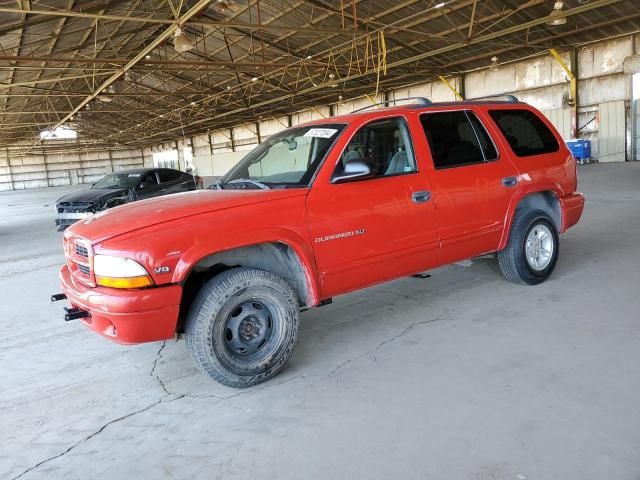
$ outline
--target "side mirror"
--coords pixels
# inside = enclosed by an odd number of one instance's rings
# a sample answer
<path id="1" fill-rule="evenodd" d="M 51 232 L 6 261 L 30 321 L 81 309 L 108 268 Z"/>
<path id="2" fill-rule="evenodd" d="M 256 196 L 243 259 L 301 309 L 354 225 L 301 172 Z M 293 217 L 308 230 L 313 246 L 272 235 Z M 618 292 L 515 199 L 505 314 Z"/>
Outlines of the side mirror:
<path id="1" fill-rule="evenodd" d="M 370 167 L 363 160 L 354 160 L 346 163 L 343 172 L 333 177 L 331 183 L 337 184 L 338 183 L 344 183 L 350 181 L 364 179 L 374 177 Z"/>
<path id="2" fill-rule="evenodd" d="M 147 187 L 147 182 L 143 181 L 141 182 L 140 183 L 138 187 L 139 189 L 143 189 Z"/>

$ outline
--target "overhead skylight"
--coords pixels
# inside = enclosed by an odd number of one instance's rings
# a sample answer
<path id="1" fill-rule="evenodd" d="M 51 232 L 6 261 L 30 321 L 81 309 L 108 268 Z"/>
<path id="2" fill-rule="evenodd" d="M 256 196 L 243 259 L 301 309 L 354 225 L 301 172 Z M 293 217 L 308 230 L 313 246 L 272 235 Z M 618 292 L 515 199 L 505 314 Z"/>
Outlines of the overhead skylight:
<path id="1" fill-rule="evenodd" d="M 40 132 L 40 138 L 43 140 L 49 140 L 72 139 L 77 139 L 77 132 L 72 129 L 64 127 L 59 127 L 53 130 L 44 130 Z"/>

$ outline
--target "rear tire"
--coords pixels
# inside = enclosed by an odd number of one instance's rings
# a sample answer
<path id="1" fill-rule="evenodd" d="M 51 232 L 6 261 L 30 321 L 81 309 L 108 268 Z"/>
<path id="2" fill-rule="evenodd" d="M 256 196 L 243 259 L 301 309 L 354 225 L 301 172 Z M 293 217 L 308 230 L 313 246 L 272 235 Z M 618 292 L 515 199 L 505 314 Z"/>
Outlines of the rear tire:
<path id="1" fill-rule="evenodd" d="M 299 305 L 295 292 L 282 278 L 270 272 L 247 268 L 233 268 L 214 277 L 199 291 L 190 309 L 186 323 L 186 342 L 194 362 L 200 371 L 222 384 L 236 388 L 246 388 L 270 379 L 282 369 L 293 352 L 297 339 Z"/>
<path id="2" fill-rule="evenodd" d="M 508 243 L 505 249 L 499 252 L 497 256 L 500 268 L 505 278 L 515 283 L 530 285 L 536 285 L 546 280 L 552 273 L 557 262 L 559 251 L 559 237 L 556 226 L 550 217 L 542 210 L 517 211 L 512 226 Z"/>

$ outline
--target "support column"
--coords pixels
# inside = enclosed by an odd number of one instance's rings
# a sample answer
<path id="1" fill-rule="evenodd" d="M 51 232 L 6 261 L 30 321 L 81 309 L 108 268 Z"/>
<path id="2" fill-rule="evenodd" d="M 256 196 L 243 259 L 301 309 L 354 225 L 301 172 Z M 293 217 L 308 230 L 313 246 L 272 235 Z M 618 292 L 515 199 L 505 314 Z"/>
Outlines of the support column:
<path id="1" fill-rule="evenodd" d="M 445 77 L 440 75 L 439 78 L 441 81 L 443 83 L 453 92 L 457 99 L 458 100 L 464 100 L 464 98 L 461 94 Z"/>
<path id="2" fill-rule="evenodd" d="M 212 139 L 211 134 L 210 132 L 207 132 L 208 142 L 210 150 L 211 175 L 212 174 L 213 176 L 214 168 L 214 152 Z"/>
<path id="3" fill-rule="evenodd" d="M 180 170 L 180 152 L 179 145 L 177 140 L 175 140 L 175 146 L 177 153 L 177 169 Z"/>
<path id="4" fill-rule="evenodd" d="M 234 135 L 233 128 L 231 128 L 229 129 L 230 135 L 231 146 L 232 152 L 234 152 L 236 151 L 236 149 Z"/>
<path id="5" fill-rule="evenodd" d="M 109 173 L 113 173 L 114 170 L 113 165 L 113 160 L 112 156 L 111 149 L 107 149 L 108 157 L 109 161 L 110 171 Z M 144 164 L 144 155 L 143 157 L 143 166 Z"/>
<path id="6" fill-rule="evenodd" d="M 577 54 L 574 48 L 570 53 L 571 69 L 554 48 L 549 50 L 551 55 L 552 55 L 564 70 L 569 80 L 570 86 L 570 92 L 571 100 L 570 104 L 571 110 L 571 134 L 572 138 L 577 138 L 577 120 L 578 116 L 577 113 L 578 105 L 577 72 L 578 72 L 577 65 Z"/>
<path id="7" fill-rule="evenodd" d="M 15 190 L 15 186 L 13 180 L 11 165 L 11 158 L 9 154 L 9 149 L 5 148 L 7 163 L 9 179 L 11 186 L 11 190 L 13 191 Z"/>

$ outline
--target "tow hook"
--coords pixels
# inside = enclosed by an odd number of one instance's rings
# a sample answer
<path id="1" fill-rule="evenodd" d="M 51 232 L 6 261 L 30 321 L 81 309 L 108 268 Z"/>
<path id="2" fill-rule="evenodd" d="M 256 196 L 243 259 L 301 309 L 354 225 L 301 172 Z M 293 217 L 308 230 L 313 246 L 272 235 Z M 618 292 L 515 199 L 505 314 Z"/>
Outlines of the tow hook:
<path id="1" fill-rule="evenodd" d="M 78 308 L 69 308 L 65 307 L 64 309 L 66 313 L 65 312 L 64 319 L 65 321 L 69 321 L 77 319 L 89 317 L 91 316 L 89 312 L 82 310 Z"/>
<path id="2" fill-rule="evenodd" d="M 51 296 L 51 299 L 50 299 L 52 303 L 66 299 L 67 299 L 67 296 L 63 293 L 59 293 L 61 294 L 55 294 Z"/>

